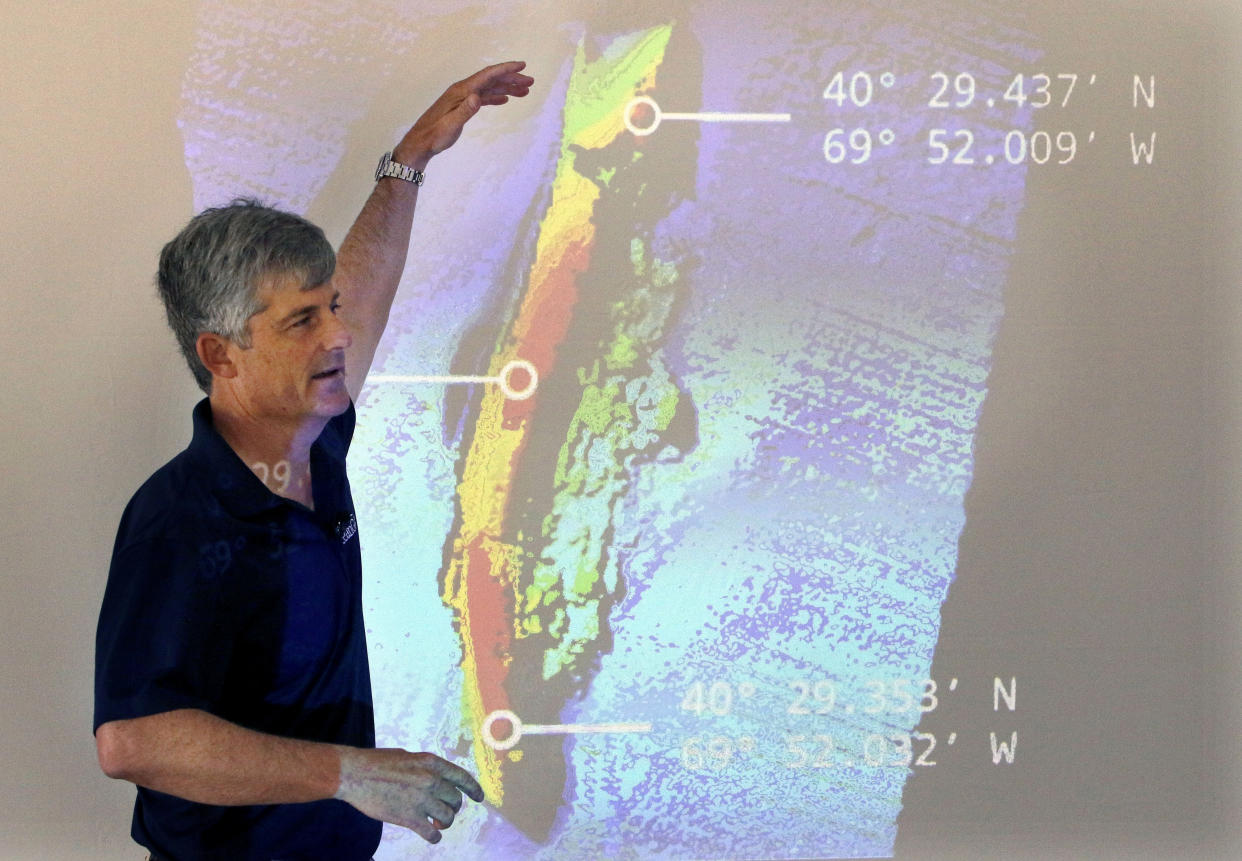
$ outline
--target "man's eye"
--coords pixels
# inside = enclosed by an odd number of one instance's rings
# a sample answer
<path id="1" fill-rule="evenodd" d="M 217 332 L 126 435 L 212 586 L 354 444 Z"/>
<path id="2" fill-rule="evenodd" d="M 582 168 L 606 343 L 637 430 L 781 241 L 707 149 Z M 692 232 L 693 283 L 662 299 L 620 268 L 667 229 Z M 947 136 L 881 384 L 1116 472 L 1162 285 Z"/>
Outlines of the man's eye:
<path id="1" fill-rule="evenodd" d="M 341 307 L 341 303 L 337 302 L 333 302 L 330 306 L 330 310 L 334 315 Z"/>

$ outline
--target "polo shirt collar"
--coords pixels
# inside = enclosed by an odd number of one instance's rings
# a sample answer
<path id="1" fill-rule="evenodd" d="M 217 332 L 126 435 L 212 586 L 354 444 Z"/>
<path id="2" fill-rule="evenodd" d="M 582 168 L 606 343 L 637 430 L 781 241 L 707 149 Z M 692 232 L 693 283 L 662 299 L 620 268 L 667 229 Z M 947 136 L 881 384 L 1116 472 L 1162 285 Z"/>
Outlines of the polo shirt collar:
<path id="1" fill-rule="evenodd" d="M 193 409 L 193 434 L 188 452 L 209 489 L 228 513 L 239 518 L 249 517 L 294 503 L 270 491 L 215 429 L 209 399 L 204 398 Z M 320 441 L 316 440 L 311 449 L 312 464 L 317 458 Z"/>

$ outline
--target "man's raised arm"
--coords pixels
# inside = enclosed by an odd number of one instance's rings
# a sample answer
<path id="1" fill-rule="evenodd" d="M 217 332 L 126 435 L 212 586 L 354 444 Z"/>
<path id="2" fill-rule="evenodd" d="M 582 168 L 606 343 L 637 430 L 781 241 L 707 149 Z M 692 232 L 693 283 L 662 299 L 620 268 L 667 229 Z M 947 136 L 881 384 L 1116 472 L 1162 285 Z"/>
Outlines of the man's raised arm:
<path id="1" fill-rule="evenodd" d="M 347 387 L 356 401 L 370 367 L 404 268 L 419 185 L 394 177 L 380 179 L 340 247 L 334 283 L 342 298 L 340 313 L 353 339 L 346 353 Z M 392 161 L 423 172 L 432 156 L 452 146 L 471 117 L 483 106 L 504 104 L 509 98 L 526 96 L 534 79 L 522 73 L 524 62 L 507 62 L 490 66 L 450 86 L 423 115 L 419 118 L 393 150 Z"/>

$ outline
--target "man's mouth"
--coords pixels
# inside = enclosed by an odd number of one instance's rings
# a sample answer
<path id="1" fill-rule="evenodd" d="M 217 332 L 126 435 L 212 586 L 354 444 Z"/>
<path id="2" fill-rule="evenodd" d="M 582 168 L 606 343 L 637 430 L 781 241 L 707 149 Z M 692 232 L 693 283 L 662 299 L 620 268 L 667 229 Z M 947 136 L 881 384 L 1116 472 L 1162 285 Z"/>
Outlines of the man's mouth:
<path id="1" fill-rule="evenodd" d="M 328 379 L 339 376 L 343 376 L 344 372 L 344 369 L 340 367 L 336 367 L 312 375 L 312 379 L 317 380 L 321 380 Z"/>

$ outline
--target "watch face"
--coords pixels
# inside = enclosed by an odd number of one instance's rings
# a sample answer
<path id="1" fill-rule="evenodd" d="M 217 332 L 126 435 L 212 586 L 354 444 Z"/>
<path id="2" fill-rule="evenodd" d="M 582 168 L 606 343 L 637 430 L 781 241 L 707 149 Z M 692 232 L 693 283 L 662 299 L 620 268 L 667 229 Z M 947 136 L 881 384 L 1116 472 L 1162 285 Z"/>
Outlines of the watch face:
<path id="1" fill-rule="evenodd" d="M 381 157 L 377 166 L 375 174 L 375 180 L 377 181 L 383 177 L 385 167 L 390 163 L 391 157 L 391 152 L 385 152 Z"/>

